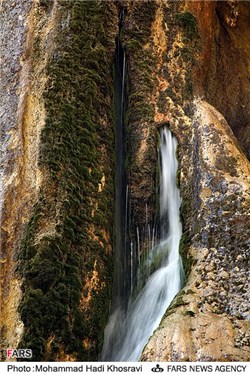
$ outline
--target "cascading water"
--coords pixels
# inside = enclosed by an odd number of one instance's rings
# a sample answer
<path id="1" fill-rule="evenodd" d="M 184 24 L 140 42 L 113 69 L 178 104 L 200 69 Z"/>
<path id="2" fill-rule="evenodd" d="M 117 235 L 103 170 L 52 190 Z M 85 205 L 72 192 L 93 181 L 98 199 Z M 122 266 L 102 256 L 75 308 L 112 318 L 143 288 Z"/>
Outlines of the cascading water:
<path id="1" fill-rule="evenodd" d="M 101 358 L 105 361 L 138 361 L 144 347 L 154 330 L 158 327 L 163 316 L 167 308 L 181 287 L 181 280 L 183 271 L 181 259 L 179 253 L 179 246 L 182 230 L 179 216 L 180 200 L 180 196 L 179 191 L 176 185 L 176 174 L 178 166 L 176 156 L 177 141 L 167 127 L 162 127 L 160 131 L 160 213 L 161 237 L 158 245 L 151 249 L 146 256 L 142 257 L 140 264 L 138 268 L 137 276 L 140 281 L 139 285 L 144 285 L 135 298 L 131 293 L 126 313 L 119 308 L 114 311 L 110 318 L 107 326 L 105 330 L 105 339 Z M 145 280 L 146 275 L 150 276 Z"/>

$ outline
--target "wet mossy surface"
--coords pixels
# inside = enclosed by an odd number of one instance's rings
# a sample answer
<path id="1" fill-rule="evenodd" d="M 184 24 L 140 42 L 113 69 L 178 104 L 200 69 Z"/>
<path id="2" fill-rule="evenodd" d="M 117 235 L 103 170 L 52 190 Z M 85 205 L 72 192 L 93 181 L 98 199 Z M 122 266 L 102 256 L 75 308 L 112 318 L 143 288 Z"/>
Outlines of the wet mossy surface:
<path id="1" fill-rule="evenodd" d="M 154 225 L 157 200 L 156 194 L 157 178 L 156 172 L 157 160 L 157 150 L 158 136 L 154 120 L 154 113 L 155 109 L 151 99 L 157 82 L 155 75 L 156 59 L 154 55 L 152 39 L 152 24 L 155 19 L 157 5 L 155 1 L 148 1 L 146 2 L 138 2 L 127 12 L 122 29 L 121 38 L 122 42 L 127 58 L 127 110 L 125 114 L 125 122 L 127 133 L 127 155 L 126 164 L 130 196 L 129 234 L 132 242 L 136 242 L 136 227 L 139 231 L 141 244 L 147 239 L 148 233 L 148 228 L 145 221 L 152 229 Z M 145 153 L 140 151 L 143 146 Z M 134 246 L 138 246 L 137 242 Z"/>
<path id="2" fill-rule="evenodd" d="M 196 60 L 200 46 L 200 37 L 196 19 L 192 13 L 185 11 L 183 2 L 171 2 L 168 7 L 164 7 L 164 21 L 167 25 L 169 30 L 165 32 L 168 39 L 167 50 L 163 62 L 162 70 L 163 76 L 170 85 L 158 96 L 157 102 L 158 110 L 162 113 L 169 113 L 170 121 L 170 128 L 177 136 L 180 141 L 177 149 L 178 169 L 176 179 L 177 185 L 180 189 L 182 200 L 180 211 L 180 216 L 183 228 L 183 233 L 180 242 L 179 251 L 182 258 L 185 277 L 184 283 L 187 281 L 193 262 L 192 256 L 188 253 L 194 234 L 192 230 L 192 215 L 196 211 L 199 204 L 197 194 L 197 185 L 199 178 L 195 171 L 190 176 L 189 166 L 186 162 L 188 154 L 192 159 L 195 166 L 197 156 L 191 147 L 188 140 L 192 139 L 192 128 L 187 122 L 191 120 L 193 113 L 193 109 L 190 104 L 193 99 L 193 83 L 192 70 L 196 64 Z M 182 46 L 175 42 L 180 39 L 182 42 Z"/>
<path id="3" fill-rule="evenodd" d="M 199 37 L 199 35 L 197 23 L 195 16 L 191 13 L 187 11 L 183 12 L 179 12 L 175 14 L 175 22 L 184 29 L 184 31 L 186 38 L 191 39 L 198 39 Z"/>
<path id="4" fill-rule="evenodd" d="M 185 298 L 186 293 L 184 290 L 180 290 L 180 291 L 175 297 L 170 305 L 167 309 L 163 317 L 162 318 L 161 322 L 163 323 L 165 318 L 166 318 L 171 315 L 174 314 L 179 307 L 188 305 L 188 301 L 187 303 L 184 298 Z M 161 328 L 161 323 L 159 327 Z"/>
<path id="5" fill-rule="evenodd" d="M 182 259 L 185 277 L 184 283 L 185 283 L 190 273 L 193 262 L 193 258 L 189 255 L 188 254 L 188 249 L 191 243 L 191 239 L 190 239 L 188 231 L 187 231 L 182 234 L 182 235 L 179 246 L 179 252 Z"/>
<path id="6" fill-rule="evenodd" d="M 200 37 L 196 19 L 192 13 L 184 11 L 182 2 L 171 2 L 168 7 L 164 8 L 164 20 L 171 32 L 165 33 L 168 40 L 166 55 L 163 57 L 166 62 L 162 68 L 163 76 L 168 80 L 169 86 L 158 98 L 157 103 L 159 110 L 163 113 L 169 110 L 169 98 L 172 100 L 175 106 L 179 105 L 184 111 L 187 116 L 191 116 L 189 103 L 193 98 L 193 87 L 192 68 L 196 65 L 198 53 L 201 49 Z M 181 38 L 183 45 L 179 47 L 175 42 L 175 38 L 178 33 Z M 175 65 L 174 64 L 178 67 L 174 73 L 166 67 Z"/>
<path id="7" fill-rule="evenodd" d="M 115 26 L 116 14 L 114 5 L 101 2 L 66 1 L 60 3 L 57 16 L 56 45 L 47 67 L 48 80 L 44 95 L 46 116 L 45 125 L 41 136 L 39 165 L 45 176 L 39 199 L 27 227 L 22 243 L 19 258 L 19 271 L 23 279 L 23 295 L 19 308 L 20 315 L 24 325 L 24 332 L 19 347 L 31 348 L 33 352 L 33 361 L 56 360 L 68 355 L 77 360 L 96 360 L 102 343 L 104 329 L 108 315 L 112 277 L 112 259 L 113 193 L 114 129 L 111 109 L 113 100 L 112 63 L 115 46 Z"/>

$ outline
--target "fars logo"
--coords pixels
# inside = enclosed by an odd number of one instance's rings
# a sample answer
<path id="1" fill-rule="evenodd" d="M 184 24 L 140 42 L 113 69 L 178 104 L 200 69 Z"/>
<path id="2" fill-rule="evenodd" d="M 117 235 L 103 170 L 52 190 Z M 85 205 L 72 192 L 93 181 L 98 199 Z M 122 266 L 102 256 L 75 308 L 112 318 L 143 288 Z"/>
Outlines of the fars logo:
<path id="1" fill-rule="evenodd" d="M 30 349 L 15 349 L 9 348 L 6 350 L 7 354 L 7 359 L 13 358 L 17 358 L 24 359 L 32 358 L 32 350 Z"/>

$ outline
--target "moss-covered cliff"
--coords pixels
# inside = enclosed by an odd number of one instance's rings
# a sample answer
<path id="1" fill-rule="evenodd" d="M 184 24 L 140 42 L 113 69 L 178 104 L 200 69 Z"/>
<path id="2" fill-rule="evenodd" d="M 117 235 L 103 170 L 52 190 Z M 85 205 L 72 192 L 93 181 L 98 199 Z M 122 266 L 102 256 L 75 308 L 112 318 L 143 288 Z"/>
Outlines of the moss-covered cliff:
<path id="1" fill-rule="evenodd" d="M 112 111 L 113 94 L 112 67 L 118 16 L 115 5 L 99 2 L 87 3 L 79 1 L 48 2 L 30 3 L 31 8 L 25 16 L 28 20 L 26 33 L 30 34 L 27 79 L 30 91 L 25 99 L 26 107 L 39 94 L 43 110 L 34 118 L 33 113 L 38 109 L 28 108 L 20 126 L 20 137 L 30 137 L 37 127 L 38 115 L 43 123 L 40 137 L 32 145 L 30 139 L 24 139 L 21 170 L 39 170 L 40 182 L 34 209 L 28 200 L 29 209 L 24 223 L 30 215 L 29 221 L 24 227 L 17 217 L 12 219 L 13 224 L 24 231 L 21 237 L 16 233 L 16 241 L 20 248 L 13 249 L 2 238 L 2 245 L 9 257 L 13 251 L 18 260 L 18 271 L 14 270 L 16 261 L 6 269 L 7 277 L 11 277 L 11 268 L 22 280 L 22 297 L 18 309 L 23 326 L 23 332 L 19 346 L 33 349 L 33 360 L 92 360 L 97 358 L 108 313 L 112 279 L 113 195 L 114 131 Z M 21 207 L 24 203 L 25 190 L 13 190 L 14 186 L 10 186 L 5 195 L 6 203 Z M 4 346 L 12 346 L 8 333 L 8 318 L 3 324 L 2 331 L 6 341 Z M 31 117 L 28 130 L 24 129 L 25 119 Z M 31 153 L 33 147 L 34 151 L 30 158 L 24 152 Z M 13 195 L 7 200 L 8 193 Z M 39 84 L 34 78 L 35 74 Z"/>
<path id="2" fill-rule="evenodd" d="M 142 360 L 181 361 L 243 361 L 249 359 L 249 324 L 248 317 L 249 305 L 247 295 L 247 281 L 249 250 L 246 228 L 249 205 L 249 164 L 238 143 L 247 151 L 246 135 L 248 130 L 246 118 L 249 110 L 246 99 L 249 88 L 247 77 L 249 56 L 245 35 L 250 26 L 246 20 L 249 8 L 246 3 L 228 2 L 186 2 L 162 4 L 166 17 L 166 23 L 161 25 L 168 43 L 167 54 L 165 62 L 168 74 L 164 76 L 166 90 L 161 93 L 163 106 L 159 108 L 178 137 L 179 143 L 178 153 L 180 164 L 179 182 L 182 198 L 181 212 L 184 230 L 180 246 L 186 273 L 186 284 L 167 311 L 159 327 L 151 337 L 142 354 Z M 199 98 L 204 98 L 222 112 L 228 120 L 238 139 L 237 141 L 223 116 L 213 107 Z M 233 61 L 236 55 L 241 59 L 237 66 Z M 194 101 L 194 95 L 200 99 Z M 159 92 L 163 85 L 161 81 Z"/>

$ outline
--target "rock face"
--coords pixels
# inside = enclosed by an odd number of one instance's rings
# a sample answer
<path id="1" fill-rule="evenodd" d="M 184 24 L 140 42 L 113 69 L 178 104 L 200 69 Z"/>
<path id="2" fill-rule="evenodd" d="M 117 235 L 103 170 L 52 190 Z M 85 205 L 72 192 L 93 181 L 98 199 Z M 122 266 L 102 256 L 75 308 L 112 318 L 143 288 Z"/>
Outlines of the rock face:
<path id="1" fill-rule="evenodd" d="M 223 116 L 209 104 L 201 101 L 195 103 L 195 111 L 193 121 L 195 142 L 197 146 L 195 151 L 196 170 L 192 170 L 198 179 L 196 207 L 193 212 L 190 232 L 194 234 L 188 249 L 188 257 L 192 257 L 191 271 L 185 286 L 177 296 L 166 313 L 159 327 L 154 333 L 143 352 L 142 360 L 163 361 L 245 361 L 249 359 L 249 327 L 248 314 L 249 310 L 248 269 L 249 252 L 247 235 L 245 225 L 247 219 L 249 204 L 249 163 L 238 147 L 237 142 Z"/>
<path id="2" fill-rule="evenodd" d="M 249 64 L 250 48 L 248 41 L 248 36 L 250 24 L 250 9 L 248 1 L 236 1 L 203 2 L 187 2 L 187 7 L 196 17 L 201 40 L 202 52 L 199 57 L 199 61 L 194 69 L 194 73 L 196 84 L 195 93 L 200 96 L 204 96 L 210 104 L 216 107 L 223 115 L 229 124 L 240 143 L 248 158 L 250 157 L 250 127 L 249 123 L 250 111 L 250 106 L 248 98 L 250 94 L 248 80 L 250 68 Z"/>
<path id="3" fill-rule="evenodd" d="M 37 197 L 41 181 L 41 174 L 37 167 L 39 134 L 43 123 L 43 102 L 41 98 L 41 88 L 37 85 L 35 96 L 34 91 L 35 82 L 42 82 L 44 78 L 41 69 L 43 62 L 39 62 L 34 70 L 34 76 L 30 76 L 32 64 L 30 57 L 34 32 L 34 13 L 31 0 L 24 3 L 18 2 L 1 2 L 1 70 L 2 74 L 1 81 L 1 126 L 0 133 L 1 153 L 0 176 L 1 180 L 0 189 L 0 217 L 1 221 L 0 250 L 1 261 L 0 265 L 1 277 L 0 300 L 0 325 L 1 329 L 0 340 L 0 348 L 11 347 L 17 347 L 23 327 L 17 312 L 17 308 L 20 301 L 21 293 L 20 287 L 21 281 L 16 271 L 16 263 L 21 234 L 25 224 L 28 220 L 32 207 Z M 46 59 L 46 52 L 43 58 Z"/>
<path id="4" fill-rule="evenodd" d="M 127 138 L 127 170 L 129 193 L 129 206 L 128 229 L 130 241 L 137 253 L 143 252 L 149 245 L 153 238 L 157 236 L 156 219 L 156 200 L 157 178 L 155 165 L 157 165 L 157 148 L 158 138 L 154 120 L 154 107 L 152 99 L 154 93 L 156 81 L 155 77 L 156 55 L 154 49 L 154 40 L 150 38 L 156 16 L 157 3 L 153 1 L 145 2 L 138 1 L 133 3 L 125 2 L 126 15 L 124 21 L 122 29 L 122 41 L 127 57 L 127 73 L 128 77 L 127 94 L 127 110 L 125 116 L 126 120 Z"/>
<path id="5" fill-rule="evenodd" d="M 167 124 L 178 139 L 179 172 L 177 178 L 182 198 L 181 216 L 184 231 L 180 246 L 186 275 L 185 285 L 166 313 L 159 327 L 152 336 L 143 353 L 142 360 L 193 361 L 245 361 L 250 359 L 249 344 L 247 277 L 249 271 L 246 224 L 249 205 L 249 167 L 246 157 L 249 145 L 249 25 L 249 3 L 242 1 L 122 1 L 118 2 L 63 0 L 11 1 L 3 0 L 1 4 L 2 64 L 1 117 L 0 212 L 1 216 L 0 259 L 1 280 L 0 295 L 0 347 L 31 347 L 34 360 L 72 361 L 97 359 L 110 306 L 112 284 L 114 228 L 114 148 L 115 143 L 113 107 L 113 67 L 120 12 L 124 14 L 120 36 L 126 59 L 126 105 L 124 122 L 126 127 L 126 171 L 128 187 L 128 237 L 138 252 L 146 249 L 157 236 L 158 217 L 157 194 L 158 180 L 157 163 L 158 127 Z"/>
<path id="6" fill-rule="evenodd" d="M 184 231 L 180 246 L 186 273 L 186 284 L 167 311 L 159 327 L 151 337 L 142 354 L 141 360 L 184 361 L 249 361 L 249 296 L 247 296 L 249 247 L 246 232 L 246 225 L 249 206 L 249 164 L 239 145 L 238 140 L 247 154 L 247 144 L 240 134 L 247 133 L 247 117 L 249 113 L 249 104 L 245 103 L 249 90 L 249 84 L 246 78 L 248 69 L 249 53 L 244 34 L 250 28 L 245 17 L 250 10 L 246 3 L 228 2 L 187 2 L 174 8 L 170 2 L 169 7 L 176 26 L 166 33 L 173 46 L 168 45 L 168 71 L 175 71 L 182 80 L 172 82 L 172 75 L 165 77 L 166 87 L 169 83 L 172 91 L 166 90 L 165 102 L 161 109 L 179 140 L 179 151 L 180 171 L 179 180 L 182 199 L 181 213 Z M 202 100 L 192 101 L 192 94 L 204 97 L 218 109 Z M 232 63 L 237 51 L 240 60 L 239 64 Z M 233 71 L 242 65 L 242 75 Z M 222 114 L 217 109 L 223 113 L 231 126 L 230 128 Z M 236 141 L 231 129 L 239 137 Z M 241 86 L 243 91 L 243 99 L 241 95 Z M 187 73 L 190 68 L 193 74 Z M 169 16 L 167 25 L 171 22 Z"/>
<path id="7" fill-rule="evenodd" d="M 113 159 L 114 132 L 111 112 L 112 102 L 112 66 L 118 23 L 118 13 L 114 3 L 107 4 L 61 1 L 24 2 L 20 1 L 2 2 L 4 20 L 2 30 L 4 52 L 3 59 L 4 75 L 3 86 L 4 120 L 1 126 L 1 142 L 3 149 L 3 159 L 1 166 L 1 204 L 1 348 L 14 347 L 30 347 L 33 351 L 33 360 L 87 360 L 96 359 L 108 313 L 112 279 Z"/>

